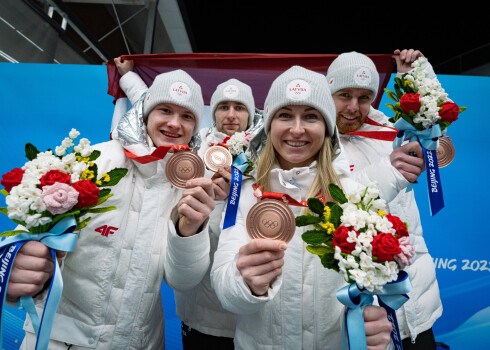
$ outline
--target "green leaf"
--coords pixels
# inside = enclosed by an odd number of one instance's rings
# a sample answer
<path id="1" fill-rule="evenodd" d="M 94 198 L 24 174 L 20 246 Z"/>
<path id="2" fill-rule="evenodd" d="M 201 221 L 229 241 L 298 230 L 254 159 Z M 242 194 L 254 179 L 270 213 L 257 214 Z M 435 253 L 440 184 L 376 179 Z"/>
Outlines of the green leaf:
<path id="1" fill-rule="evenodd" d="M 64 217 L 71 216 L 71 215 L 75 216 L 79 214 L 80 214 L 80 210 L 75 210 L 64 213 L 56 215 L 52 220 L 51 225 L 53 225 L 57 223 L 59 221 Z"/>
<path id="2" fill-rule="evenodd" d="M 102 188 L 103 187 L 109 186 L 113 186 L 115 185 L 127 174 L 128 170 L 129 169 L 121 168 L 115 168 L 107 173 L 110 177 L 110 181 L 106 183 L 103 182 Z"/>
<path id="3" fill-rule="evenodd" d="M 108 206 L 110 207 L 96 208 L 90 209 L 85 212 L 89 213 L 102 213 L 110 211 L 117 209 L 117 207 L 115 206 Z"/>
<path id="4" fill-rule="evenodd" d="M 6 231 L 0 234 L 0 237 L 3 237 L 14 236 L 21 233 L 28 233 L 28 231 L 22 230 L 15 230 L 11 231 Z"/>
<path id="5" fill-rule="evenodd" d="M 98 177 L 98 169 L 97 164 L 94 163 L 89 169 L 93 171 L 94 172 L 94 176 L 91 180 L 95 185 Z"/>
<path id="6" fill-rule="evenodd" d="M 331 182 L 328 186 L 331 197 L 336 201 L 341 204 L 343 204 L 347 202 L 348 201 L 344 193 L 340 187 L 332 183 Z"/>
<path id="7" fill-rule="evenodd" d="M 403 96 L 403 92 L 400 88 L 398 84 L 394 84 L 396 85 L 394 86 L 396 94 L 398 99 L 401 98 L 402 94 Z"/>
<path id="8" fill-rule="evenodd" d="M 311 245 L 316 245 L 321 244 L 327 241 L 329 238 L 325 233 L 320 231 L 314 230 L 308 230 L 303 233 L 302 236 L 303 241 Z"/>
<path id="9" fill-rule="evenodd" d="M 340 226 L 341 222 L 341 217 L 343 214 L 343 210 L 339 205 L 335 204 L 331 209 L 331 213 L 330 220 L 335 227 L 337 228 Z"/>
<path id="10" fill-rule="evenodd" d="M 338 262 L 334 257 L 334 254 L 332 253 L 328 254 L 324 254 L 321 258 L 321 262 L 324 267 L 328 269 L 332 269 L 338 272 L 339 271 Z"/>
<path id="11" fill-rule="evenodd" d="M 89 158 L 90 161 L 93 161 L 97 159 L 101 154 L 102 153 L 98 150 L 94 150 L 91 154 Z"/>
<path id="12" fill-rule="evenodd" d="M 386 89 L 385 90 L 387 93 L 389 98 L 394 101 L 397 102 L 398 102 L 398 99 L 395 93 Z"/>
<path id="13" fill-rule="evenodd" d="M 38 153 L 39 153 L 38 149 L 33 145 L 30 143 L 26 143 L 25 147 L 25 151 L 27 159 L 31 161 L 32 160 L 36 158 Z"/>
<path id="14" fill-rule="evenodd" d="M 321 201 L 320 199 L 313 197 L 312 198 L 308 198 L 307 203 L 309 208 L 312 212 L 322 216 L 324 211 L 324 205 Z"/>
<path id="15" fill-rule="evenodd" d="M 324 254 L 328 254 L 332 253 L 332 255 L 335 251 L 331 247 L 323 245 L 307 245 L 306 248 L 307 251 L 313 254 L 320 256 L 320 257 L 324 255 Z"/>
<path id="16" fill-rule="evenodd" d="M 8 193 L 5 189 L 1 189 L 3 190 L 0 190 L 0 193 L 4 195 L 4 196 L 8 196 L 9 195 L 9 191 Z"/>
<path id="17" fill-rule="evenodd" d="M 105 188 L 102 189 L 101 188 L 98 196 L 98 198 L 99 200 L 104 197 L 108 195 L 109 193 L 110 195 L 111 189 Z"/>
<path id="18" fill-rule="evenodd" d="M 467 109 L 467 107 L 459 107 L 459 113 L 461 113 Z"/>
<path id="19" fill-rule="evenodd" d="M 440 126 L 441 130 L 443 130 L 447 128 L 447 127 L 451 125 L 451 123 L 446 121 L 438 121 L 438 123 Z"/>
<path id="20" fill-rule="evenodd" d="M 100 205 L 107 201 L 108 199 L 114 195 L 115 194 L 109 194 L 103 197 L 100 197 L 99 196 L 98 201 L 97 205 Z"/>
<path id="21" fill-rule="evenodd" d="M 308 215 L 302 215 L 304 216 L 300 216 L 296 217 L 295 222 L 296 220 L 296 226 L 305 226 L 319 223 L 321 220 L 321 218 L 316 216 Z"/>
<path id="22" fill-rule="evenodd" d="M 86 227 L 88 223 L 88 222 L 93 218 L 89 217 L 85 219 L 78 224 L 75 230 L 76 231 L 78 231 Z"/>
<path id="23" fill-rule="evenodd" d="M 8 209 L 5 207 L 0 207 L 0 213 L 1 213 L 8 216 Z"/>
<path id="24" fill-rule="evenodd" d="M 384 104 L 394 112 L 396 113 L 396 110 L 394 105 L 389 103 Z"/>

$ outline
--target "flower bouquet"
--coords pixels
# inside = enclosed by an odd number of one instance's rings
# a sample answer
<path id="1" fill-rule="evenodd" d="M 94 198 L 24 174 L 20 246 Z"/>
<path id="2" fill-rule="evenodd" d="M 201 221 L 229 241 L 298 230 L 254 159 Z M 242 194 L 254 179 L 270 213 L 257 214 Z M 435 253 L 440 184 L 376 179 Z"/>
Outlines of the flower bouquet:
<path id="1" fill-rule="evenodd" d="M 414 254 L 414 249 L 410 241 L 407 225 L 398 218 L 386 212 L 386 202 L 379 198 L 379 191 L 373 183 L 347 197 L 337 185 L 329 184 L 329 190 L 334 202 L 323 203 L 319 198 L 309 198 L 307 202 L 310 212 L 296 218 L 296 226 L 312 225 L 313 229 L 303 233 L 302 238 L 307 244 L 306 249 L 311 253 L 319 256 L 323 266 L 339 272 L 350 285 L 337 291 L 337 297 L 348 309 L 346 319 L 351 349 L 361 349 L 366 347 L 362 312 L 364 306 L 373 304 L 373 296 L 377 294 L 380 305 L 387 310 L 389 319 L 393 324 L 392 340 L 401 344 L 395 312 L 409 298 L 405 294 L 411 290 L 411 285 L 407 275 L 402 269 L 409 265 Z"/>
<path id="2" fill-rule="evenodd" d="M 245 157 L 245 153 L 249 145 L 250 141 L 254 136 L 245 132 L 238 132 L 231 136 L 226 137 L 223 142 L 226 146 L 230 152 L 233 158 L 233 166 L 237 167 L 238 166 L 242 174 L 246 176 L 253 170 L 254 166 L 252 162 Z"/>
<path id="3" fill-rule="evenodd" d="M 436 151 L 439 146 L 439 138 L 447 132 L 448 126 L 458 119 L 458 115 L 467 108 L 459 106 L 448 98 L 448 94 L 444 90 L 437 78 L 429 78 L 427 73 L 422 67 L 427 61 L 426 57 L 421 57 L 411 64 L 414 69 L 395 78 L 395 92 L 385 89 L 389 97 L 395 104 L 386 104 L 395 114 L 390 120 L 399 131 L 393 143 L 394 148 L 399 147 L 407 138 L 411 141 L 417 141 L 421 144 L 426 161 L 431 215 L 435 215 L 444 205 L 440 181 Z"/>
<path id="4" fill-rule="evenodd" d="M 51 253 L 55 263 L 55 268 L 45 303 L 45 310 L 40 323 L 32 297 L 20 297 L 19 305 L 29 313 L 38 337 L 37 348 L 42 349 L 47 348 L 54 315 L 61 296 L 62 284 L 58 264 L 54 250 L 73 251 L 78 235 L 73 232 L 84 228 L 91 219 L 90 214 L 101 213 L 116 209 L 116 206 L 98 207 L 112 196 L 110 186 L 116 185 L 127 174 L 127 169 L 117 168 L 99 176 L 95 160 L 102 154 L 90 145 L 90 141 L 82 137 L 77 146 L 74 141 L 80 134 L 73 128 L 70 133 L 54 151 L 39 152 L 33 144 L 27 143 L 25 149 L 28 162 L 21 168 L 16 168 L 2 176 L 1 184 L 6 188 L 0 191 L 6 198 L 7 208 L 0 208 L 0 212 L 6 215 L 19 226 L 14 230 L 3 232 L 0 236 L 7 238 L 0 242 L 0 264 L 7 273 L 0 275 L 0 308 L 4 306 L 8 281 L 15 256 L 23 244 L 32 240 L 40 241 L 51 249 Z M 2 320 L 0 311 L 0 326 Z"/>

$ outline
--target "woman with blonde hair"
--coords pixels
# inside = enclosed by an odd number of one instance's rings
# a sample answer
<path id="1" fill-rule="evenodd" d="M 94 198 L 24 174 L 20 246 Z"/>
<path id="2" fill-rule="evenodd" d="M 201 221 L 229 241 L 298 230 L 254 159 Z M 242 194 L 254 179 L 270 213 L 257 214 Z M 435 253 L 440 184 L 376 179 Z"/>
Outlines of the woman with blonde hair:
<path id="1" fill-rule="evenodd" d="M 343 305 L 336 300 L 335 292 L 345 284 L 341 275 L 334 271 L 325 269 L 318 258 L 307 251 L 300 235 L 305 231 L 305 227 L 296 227 L 293 237 L 288 243 L 276 240 L 250 239 L 246 227 L 247 213 L 266 191 L 284 195 L 296 204 L 314 196 L 329 199 L 328 184 L 335 183 L 341 186 L 348 192 L 358 188 L 358 184 L 348 178 L 349 171 L 348 164 L 343 159 L 335 123 L 335 108 L 325 77 L 321 74 L 296 66 L 280 75 L 272 84 L 265 103 L 264 131 L 267 135 L 267 141 L 257 165 L 256 180 L 244 181 L 235 226 L 222 231 L 212 270 L 212 283 L 223 307 L 237 314 L 235 345 L 237 349 L 341 349 L 341 327 L 344 311 Z M 385 349 L 390 340 L 391 325 L 387 319 L 384 309 L 373 306 L 364 308 L 367 349 Z M 289 206 L 295 216 L 301 213 L 301 206 Z"/>

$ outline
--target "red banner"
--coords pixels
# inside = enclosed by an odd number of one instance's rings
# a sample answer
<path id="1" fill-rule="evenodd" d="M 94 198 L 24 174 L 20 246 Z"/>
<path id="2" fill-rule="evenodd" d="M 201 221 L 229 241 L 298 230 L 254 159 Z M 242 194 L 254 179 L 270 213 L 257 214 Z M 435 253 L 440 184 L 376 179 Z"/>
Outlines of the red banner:
<path id="1" fill-rule="evenodd" d="M 299 65 L 325 75 L 330 64 L 339 55 L 333 54 L 247 54 L 225 53 L 190 53 L 188 54 L 156 54 L 126 55 L 121 57 L 125 60 L 133 60 L 135 65 L 135 72 L 139 74 L 148 86 L 152 84 L 154 77 L 161 73 L 177 69 L 185 70 L 189 74 L 199 83 L 202 89 L 205 104 L 209 105 L 210 99 L 217 85 L 233 77 L 251 86 L 255 100 L 256 107 L 262 109 L 268 91 L 274 79 L 283 72 L 292 66 Z M 373 106 L 378 107 L 381 97 L 394 69 L 395 63 L 391 54 L 372 54 L 368 56 L 373 60 L 380 76 L 380 84 L 378 94 Z M 125 96 L 119 87 L 119 80 L 120 76 L 112 59 L 107 65 L 108 79 L 108 93 L 117 99 Z"/>

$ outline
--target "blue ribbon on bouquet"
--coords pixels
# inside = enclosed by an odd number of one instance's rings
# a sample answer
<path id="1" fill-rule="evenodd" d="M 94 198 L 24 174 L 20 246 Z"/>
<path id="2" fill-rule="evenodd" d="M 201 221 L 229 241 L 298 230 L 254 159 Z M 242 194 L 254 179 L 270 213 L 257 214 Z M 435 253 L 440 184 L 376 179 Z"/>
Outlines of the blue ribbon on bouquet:
<path id="1" fill-rule="evenodd" d="M 77 225 L 74 216 L 68 216 L 63 218 L 52 227 L 49 232 L 36 234 L 26 232 L 7 238 L 0 242 L 0 350 L 2 346 L 3 312 L 9 278 L 15 257 L 22 245 L 29 241 L 38 241 L 49 247 L 55 266 L 48 291 L 42 316 L 40 321 L 38 316 L 33 298 L 30 296 L 25 296 L 21 297 L 18 303 L 18 308 L 24 309 L 29 315 L 34 329 L 37 336 L 36 346 L 35 350 L 41 350 L 48 349 L 50 335 L 56 312 L 61 296 L 63 288 L 63 283 L 56 256 L 55 250 L 70 252 L 74 250 L 78 236 L 74 231 Z"/>
<path id="2" fill-rule="evenodd" d="M 342 347 L 344 350 L 348 349 L 363 350 L 367 349 L 363 312 L 365 307 L 373 304 L 375 294 L 378 298 L 379 303 L 387 312 L 387 316 L 393 327 L 391 338 L 396 350 L 401 350 L 402 346 L 400 334 L 395 310 L 401 307 L 409 298 L 407 294 L 412 290 L 412 285 L 406 272 L 400 270 L 397 280 L 386 284 L 381 291 L 370 292 L 364 289 L 359 289 L 356 283 L 346 286 L 337 291 L 337 299 L 348 308 L 346 313 L 345 326 L 342 330 L 343 334 L 343 342 Z M 348 347 L 345 341 L 345 335 L 346 331 L 348 336 Z"/>
<path id="3" fill-rule="evenodd" d="M 394 148 L 399 147 L 405 139 L 410 139 L 410 141 L 418 141 L 422 148 L 425 160 L 427 177 L 430 214 L 432 216 L 438 213 L 444 206 L 444 201 L 442 187 L 437 159 L 436 150 L 439 145 L 439 138 L 442 134 L 439 124 L 434 125 L 430 128 L 421 131 L 416 129 L 416 128 L 401 117 L 394 125 L 399 131 L 393 143 Z M 408 192 L 411 188 L 411 184 L 407 189 Z"/>
<path id="4" fill-rule="evenodd" d="M 242 173 L 244 173 L 248 167 L 248 159 L 242 151 L 236 158 L 232 164 L 231 184 L 230 188 L 223 226 L 223 229 L 230 227 L 235 225 L 237 213 L 241 190 L 242 178 Z"/>

